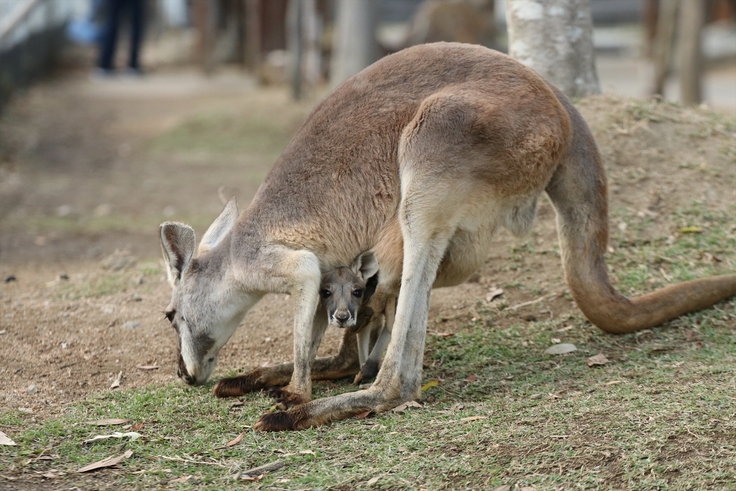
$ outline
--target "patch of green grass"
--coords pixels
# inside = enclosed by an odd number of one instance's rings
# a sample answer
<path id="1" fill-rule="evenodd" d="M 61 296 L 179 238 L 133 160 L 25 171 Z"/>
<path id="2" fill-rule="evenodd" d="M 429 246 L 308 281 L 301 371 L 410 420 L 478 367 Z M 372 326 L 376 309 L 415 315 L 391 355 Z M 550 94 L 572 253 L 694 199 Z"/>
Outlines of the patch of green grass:
<path id="1" fill-rule="evenodd" d="M 134 268 L 121 271 L 110 271 L 98 276 L 74 276 L 68 280 L 58 282 L 53 293 L 55 297 L 68 301 L 84 298 L 98 298 L 123 293 L 129 289 L 144 293 L 150 293 L 155 287 L 155 283 L 150 281 L 138 285 L 137 278 L 159 278 L 163 273 L 161 265 L 153 262 L 147 262 L 139 265 Z"/>
<path id="2" fill-rule="evenodd" d="M 231 154 L 239 153 L 260 155 L 273 159 L 279 155 L 290 139 L 293 129 L 282 122 L 265 117 L 235 116 L 217 113 L 198 115 L 178 125 L 151 142 L 150 149 L 155 153 L 180 152 L 178 153 L 201 152 Z"/>
<path id="3" fill-rule="evenodd" d="M 139 232 L 143 230 L 156 230 L 159 224 L 168 218 L 162 215 L 133 215 L 113 214 L 99 217 L 95 216 L 84 216 L 62 217 L 47 215 L 36 215 L 20 217 L 9 217 L 4 224 L 7 229 L 22 229 L 34 234 L 43 235 L 51 232 L 72 234 L 77 233 L 84 233 L 95 234 L 113 231 L 124 232 Z M 212 216 L 204 214 L 178 214 L 177 219 L 185 222 L 195 227 L 205 228 L 212 222 Z"/>
<path id="4" fill-rule="evenodd" d="M 185 476 L 197 476 L 196 485 L 212 489 L 228 489 L 236 484 L 228 477 L 238 471 L 282 459 L 286 466 L 249 485 L 265 489 L 368 489 L 367 481 L 377 477 L 372 489 L 481 489 L 504 485 L 530 485 L 540 489 L 734 489 L 736 478 L 736 416 L 733 408 L 736 383 L 736 334 L 734 314 L 735 301 L 685 316 L 664 327 L 624 336 L 609 336 L 598 331 L 577 315 L 571 321 L 574 328 L 559 333 L 553 321 L 514 324 L 498 330 L 485 327 L 483 316 L 452 337 L 429 336 L 425 359 L 425 381 L 437 380 L 440 384 L 424 391 L 424 408 L 355 419 L 294 433 L 256 433 L 248 429 L 273 402 L 263 393 L 247 395 L 242 406 L 212 397 L 211 387 L 191 388 L 178 384 L 104 393 L 78 403 L 56 419 L 35 425 L 25 414 L 4 414 L 0 423 L 19 446 L 0 449 L 0 473 L 31 475 L 51 468 L 69 473 L 59 479 L 66 485 L 89 486 L 94 478 L 73 473 L 84 465 L 131 449 L 135 453 L 116 470 L 102 470 L 106 481 L 123 488 L 147 488 Z M 80 442 L 121 428 L 90 426 L 84 422 L 108 418 L 125 418 L 145 425 L 140 431 L 142 438 L 132 443 L 116 439 L 85 446 Z M 356 389 L 347 381 L 316 383 L 315 396 L 319 398 Z M 566 355 L 544 355 L 544 348 L 559 341 L 574 343 L 579 350 Z M 589 368 L 585 358 L 601 352 L 610 360 L 604 367 Z M 242 430 L 246 433 L 238 446 L 226 447 Z M 41 453 L 54 457 L 51 461 L 36 459 Z"/>
<path id="5" fill-rule="evenodd" d="M 618 279 L 617 287 L 627 294 L 634 294 L 670 283 L 684 281 L 706 276 L 721 274 L 733 269 L 731 259 L 732 251 L 736 250 L 736 231 L 731 224 L 734 208 L 731 212 L 710 210 L 698 203 L 693 203 L 690 207 L 674 212 L 671 219 L 672 225 L 668 236 L 663 237 L 647 238 L 652 221 L 650 217 L 641 218 L 628 211 L 616 211 L 615 216 L 629 225 L 625 232 L 614 231 L 612 241 L 615 250 L 608 258 L 608 262 Z"/>
<path id="6" fill-rule="evenodd" d="M 130 286 L 130 275 L 126 273 L 112 272 L 100 276 L 82 280 L 60 282 L 55 293 L 60 298 L 67 300 L 74 300 L 82 298 L 97 298 L 112 295 L 123 292 Z"/>

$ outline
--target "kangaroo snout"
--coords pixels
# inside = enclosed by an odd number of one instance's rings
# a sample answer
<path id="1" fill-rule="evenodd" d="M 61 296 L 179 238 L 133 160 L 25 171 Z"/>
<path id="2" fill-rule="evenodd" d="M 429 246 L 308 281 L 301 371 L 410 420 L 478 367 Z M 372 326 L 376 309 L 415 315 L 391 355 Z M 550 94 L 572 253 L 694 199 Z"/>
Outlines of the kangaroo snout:
<path id="1" fill-rule="evenodd" d="M 195 385 L 196 379 L 188 374 L 186 373 L 181 372 L 178 368 L 177 373 L 177 374 L 183 381 L 189 385 Z"/>
<path id="2" fill-rule="evenodd" d="M 193 370 L 188 369 L 182 357 L 180 357 L 177 369 L 177 376 L 181 379 L 188 385 L 200 385 L 205 383 L 208 379 L 214 366 L 214 361 L 198 368 L 190 367 L 195 369 Z"/>
<path id="3" fill-rule="evenodd" d="M 337 310 L 333 315 L 331 324 L 341 328 L 347 327 L 351 326 L 355 324 L 355 316 L 351 314 L 350 310 Z"/>

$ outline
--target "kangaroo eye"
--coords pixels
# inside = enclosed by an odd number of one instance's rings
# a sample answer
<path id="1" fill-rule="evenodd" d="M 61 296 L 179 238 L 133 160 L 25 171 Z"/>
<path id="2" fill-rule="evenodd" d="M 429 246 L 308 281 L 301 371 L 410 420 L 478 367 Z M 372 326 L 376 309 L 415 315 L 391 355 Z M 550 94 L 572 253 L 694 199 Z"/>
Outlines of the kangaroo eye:
<path id="1" fill-rule="evenodd" d="M 357 289 L 352 292 L 352 294 L 353 296 L 359 298 L 363 295 L 363 290 Z"/>
<path id="2" fill-rule="evenodd" d="M 321 297 L 325 299 L 330 297 L 332 294 L 332 292 L 328 290 L 325 289 L 320 292 Z"/>

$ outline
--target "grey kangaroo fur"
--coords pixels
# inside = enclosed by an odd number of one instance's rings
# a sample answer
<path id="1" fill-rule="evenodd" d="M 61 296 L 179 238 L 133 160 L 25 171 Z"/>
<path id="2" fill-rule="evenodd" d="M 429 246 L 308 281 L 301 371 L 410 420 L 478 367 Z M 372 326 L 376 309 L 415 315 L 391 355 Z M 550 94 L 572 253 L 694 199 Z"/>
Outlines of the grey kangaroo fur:
<path id="1" fill-rule="evenodd" d="M 259 430 L 300 429 L 342 419 L 367 411 L 382 412 L 420 395 L 428 307 L 431 287 L 459 284 L 484 263 L 494 231 L 501 225 L 516 233 L 525 233 L 532 226 L 537 198 L 546 192 L 556 211 L 564 272 L 572 297 L 589 320 L 607 333 L 624 333 L 655 326 L 684 313 L 709 306 L 736 293 L 736 274 L 682 282 L 633 299 L 622 296 L 610 283 L 604 257 L 608 239 L 606 178 L 597 148 L 587 124 L 566 97 L 531 70 L 507 56 L 479 46 L 439 43 L 413 47 L 382 59 L 342 84 L 317 105 L 275 164 L 246 210 L 239 215 L 233 199 L 210 227 L 197 248 L 193 229 L 180 223 L 162 223 L 160 235 L 173 291 L 167 314 L 178 334 L 180 376 L 189 384 L 202 384 L 210 377 L 218 353 L 248 311 L 267 292 L 290 292 L 295 300 L 294 362 L 219 381 L 214 392 L 222 397 L 289 382 L 282 392 L 282 403 L 293 408 L 263 415 L 253 427 Z M 339 355 L 314 360 L 328 322 L 318 296 L 321 273 L 343 266 L 368 249 L 373 251 L 381 268 L 375 302 L 398 293 L 393 332 L 377 378 L 368 389 L 311 401 L 312 378 L 327 378 L 357 370 L 348 329 Z"/>

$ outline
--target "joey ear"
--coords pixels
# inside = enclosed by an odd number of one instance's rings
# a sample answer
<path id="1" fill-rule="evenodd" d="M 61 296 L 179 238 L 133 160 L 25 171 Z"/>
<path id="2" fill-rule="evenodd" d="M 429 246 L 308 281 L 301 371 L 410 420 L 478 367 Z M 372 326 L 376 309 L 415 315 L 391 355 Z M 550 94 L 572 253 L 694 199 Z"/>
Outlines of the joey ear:
<path id="1" fill-rule="evenodd" d="M 376 275 L 379 270 L 379 266 L 373 252 L 371 251 L 366 251 L 357 258 L 356 259 L 351 267 L 351 269 L 355 274 L 360 276 L 364 281 Z"/>
<path id="2" fill-rule="evenodd" d="M 196 239 L 194 230 L 187 225 L 174 222 L 166 222 L 160 225 L 160 235 L 164 258 L 167 264 L 167 275 L 171 285 L 174 287 L 180 278 L 182 273 L 189 265 L 193 256 L 196 245 Z"/>
<path id="3" fill-rule="evenodd" d="M 232 228 L 236 222 L 238 217 L 238 210 L 236 198 L 232 196 L 221 213 L 210 226 L 203 236 L 197 251 L 198 256 L 199 256 L 216 247 Z"/>

